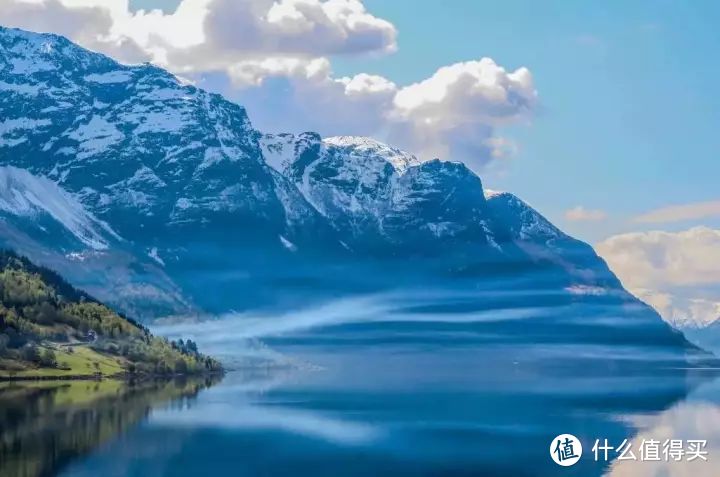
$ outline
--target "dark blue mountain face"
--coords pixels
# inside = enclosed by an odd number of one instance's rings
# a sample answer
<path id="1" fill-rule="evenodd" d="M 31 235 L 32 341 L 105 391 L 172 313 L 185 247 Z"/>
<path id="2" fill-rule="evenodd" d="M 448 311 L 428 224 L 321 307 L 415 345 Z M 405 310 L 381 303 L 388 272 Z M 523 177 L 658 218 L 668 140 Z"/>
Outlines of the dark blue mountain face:
<path id="1" fill-rule="evenodd" d="M 473 290 L 494 288 L 541 291 L 516 300 L 516 304 L 576 304 L 585 300 L 601 305 L 637 306 L 644 333 L 683 343 L 654 312 L 629 295 L 591 247 L 562 233 L 536 211 L 512 194 L 485 191 L 479 177 L 460 162 L 420 161 L 412 155 L 367 138 L 351 137 L 322 138 L 316 133 L 268 135 L 253 129 L 244 108 L 190 85 L 153 65 L 123 66 L 106 57 L 85 50 L 60 37 L 0 28 L 0 177 L 5 185 L 0 194 L 1 242 L 67 275 L 71 280 L 121 308 L 147 319 L 159 316 L 299 305 L 350 293 L 373 292 L 401 288 Z"/>

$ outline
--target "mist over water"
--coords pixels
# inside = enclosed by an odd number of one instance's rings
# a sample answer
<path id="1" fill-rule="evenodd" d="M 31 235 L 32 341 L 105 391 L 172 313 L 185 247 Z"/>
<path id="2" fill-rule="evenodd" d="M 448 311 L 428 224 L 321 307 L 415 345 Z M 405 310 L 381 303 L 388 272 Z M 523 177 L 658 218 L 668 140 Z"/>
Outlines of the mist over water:
<path id="1" fill-rule="evenodd" d="M 654 341 L 658 330 L 669 336 L 674 335 L 655 314 L 642 304 L 621 302 L 594 293 L 575 299 L 576 291 L 539 289 L 467 290 L 428 289 L 424 290 L 407 290 L 343 298 L 284 312 L 231 313 L 203 321 L 155 326 L 152 331 L 172 339 L 191 338 L 209 352 L 229 359 L 256 356 L 271 359 L 281 357 L 278 353 L 297 348 L 301 354 L 313 349 L 374 346 L 390 349 L 396 345 L 403 345 L 409 349 L 432 346 L 443 347 L 445 352 L 459 347 L 484 348 L 522 344 L 526 354 L 537 353 L 539 359 L 560 359 L 564 355 L 603 361 L 613 358 L 635 358 L 645 361 L 682 358 L 683 349 L 677 345 L 682 339 L 665 343 Z M 499 361 L 511 352 L 499 352 L 492 360 Z"/>

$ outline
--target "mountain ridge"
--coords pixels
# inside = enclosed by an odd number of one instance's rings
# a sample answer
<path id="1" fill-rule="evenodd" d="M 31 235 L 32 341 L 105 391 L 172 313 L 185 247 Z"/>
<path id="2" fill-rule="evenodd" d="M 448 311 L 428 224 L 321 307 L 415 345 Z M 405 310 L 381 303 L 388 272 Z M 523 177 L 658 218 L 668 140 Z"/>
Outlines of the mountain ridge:
<path id="1" fill-rule="evenodd" d="M 41 136 L 44 129 L 58 122 L 52 113 L 69 102 L 57 100 L 58 105 L 41 108 L 39 118 L 24 117 L 4 121 L 2 146 L 11 146 L 15 157 L 12 162 L 49 177 L 78 194 L 82 202 L 103 213 L 111 201 L 121 208 L 135 208 L 136 217 L 156 213 L 148 208 L 158 199 L 152 190 L 158 187 L 168 188 L 185 174 L 185 181 L 208 179 L 213 184 L 212 171 L 219 163 L 256 161 L 264 170 L 270 161 L 267 146 L 260 155 L 254 142 L 268 138 L 253 129 L 244 109 L 217 96 L 182 83 L 173 76 L 153 66 L 123 66 L 104 56 L 89 52 L 56 35 L 36 35 L 6 28 L 5 35 L 16 41 L 10 52 L 24 42 L 26 46 L 20 49 L 23 55 L 53 56 L 57 49 L 48 40 L 59 42 L 64 56 L 76 57 L 80 66 L 95 65 L 102 71 L 82 75 L 83 87 L 71 87 L 76 106 L 78 90 L 88 89 L 86 104 L 80 108 L 85 114 L 54 137 L 68 138 L 73 145 Z M 110 178 L 101 185 L 107 190 L 96 190 L 87 185 L 87 175 L 94 174 L 93 164 L 103 167 L 102 157 L 108 148 L 112 152 L 116 142 L 125 137 L 125 129 L 131 130 L 137 143 L 130 143 L 132 156 L 148 152 L 144 135 L 161 133 L 173 135 L 182 124 L 181 118 L 188 110 L 205 109 L 209 117 L 222 118 L 209 104 L 217 101 L 220 110 L 236 118 L 227 125 L 217 121 L 203 131 L 216 132 L 213 144 L 206 147 L 192 139 L 183 138 L 184 147 L 171 147 L 155 157 L 152 166 L 134 157 L 125 163 L 122 153 L 113 156 L 118 171 L 132 169 L 134 174 Z M 311 132 L 298 137 L 297 160 L 290 159 L 287 170 L 279 170 L 287 179 L 299 182 L 305 172 L 303 156 L 324 146 L 333 154 L 341 154 L 346 167 L 356 159 L 363 160 L 360 168 L 356 167 L 355 174 L 383 174 L 388 163 L 396 172 L 406 173 L 413 167 L 429 167 L 432 161 L 422 162 L 413 156 L 368 138 L 351 137 L 323 138 Z M 208 199 L 206 195 L 195 201 L 183 195 L 188 189 L 187 185 L 175 194 L 173 204 L 164 204 L 171 222 L 183 223 L 196 209 L 215 211 L 229 204 Z M 26 94 L 31 90 L 36 96 L 61 96 L 56 87 L 43 94 L 39 81 L 8 89 L 13 94 Z M 46 61 L 43 68 L 30 68 L 28 64 L 43 64 L 43 60 L 23 58 L 22 75 L 46 75 L 54 69 Z M 124 85 L 137 76 L 138 87 L 123 86 L 120 104 L 125 111 L 112 113 L 113 106 L 96 98 L 118 96 L 117 85 Z M 45 156 L 60 157 L 56 162 L 44 165 L 30 162 L 27 158 L 37 151 L 22 149 L 24 142 L 41 149 Z M 209 189 L 221 197 L 236 197 L 242 195 L 230 187 Z M 442 162 L 440 168 L 466 167 L 460 163 Z M 202 122 L 198 112 L 189 123 L 193 128 Z M 62 157 L 71 152 L 75 152 L 75 160 L 62 161 Z M 298 186 L 306 199 L 310 201 L 312 193 Z M 15 74 L 19 59 L 10 57 Z M 19 136 L 21 130 L 30 130 L 33 136 Z M 442 224 L 436 224 L 435 232 L 447 231 Z M 371 160 L 379 170 L 368 171 Z M 109 171 L 102 170 L 96 175 L 107 176 Z M 249 154 L 241 146 L 254 148 Z M 253 195 L 260 196 L 269 191 L 263 190 Z M 107 118 L 113 118 L 118 125 L 109 123 Z M 153 110 L 162 102 L 162 111 Z M 196 149 L 195 154 L 179 157 Z M 223 168 L 219 172 L 226 173 L 232 168 Z M 468 177 L 477 177 L 467 169 Z M 63 88 L 68 78 L 63 78 Z"/>
<path id="2" fill-rule="evenodd" d="M 524 286 L 562 292 L 565 301 L 601 299 L 619 306 L 633 305 L 642 309 L 637 320 L 661 334 L 671 333 L 657 315 L 639 305 L 590 246 L 567 235 L 514 194 L 486 191 L 480 177 L 462 163 L 435 159 L 426 161 L 372 139 L 353 136 L 322 138 L 318 133 L 266 134 L 254 129 L 243 107 L 187 83 L 152 65 L 126 66 L 55 36 L 0 28 L 0 110 L 5 118 L 0 124 L 0 167 L 20 169 L 31 175 L 23 184 L 50 180 L 82 208 L 75 217 L 92 217 L 109 228 L 102 237 L 107 249 L 83 242 L 82 235 L 58 245 L 39 232 L 38 217 L 67 229 L 46 206 L 31 217 L 0 208 L 6 232 L 0 226 L 0 242 L 10 246 L 23 245 L 28 230 L 33 233 L 31 257 L 68 273 L 71 279 L 121 309 L 132 309 L 142 318 L 299 306 L 317 300 L 407 286 L 421 288 L 441 286 L 476 288 L 505 275 Z M 134 299 L 123 300 L 114 289 L 142 290 Z"/>

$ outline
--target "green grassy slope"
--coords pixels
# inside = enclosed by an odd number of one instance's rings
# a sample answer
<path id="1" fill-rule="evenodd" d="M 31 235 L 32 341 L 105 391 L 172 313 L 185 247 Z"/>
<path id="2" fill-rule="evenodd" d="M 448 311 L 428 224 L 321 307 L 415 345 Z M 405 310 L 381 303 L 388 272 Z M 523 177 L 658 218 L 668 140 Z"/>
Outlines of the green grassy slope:
<path id="1" fill-rule="evenodd" d="M 35 265 L 26 259 L 8 251 L 0 251 L 0 378 L 89 377 L 93 376 L 198 374 L 220 372 L 222 367 L 216 360 L 200 354 L 192 341 L 171 342 L 154 336 L 142 325 L 115 312 L 85 293 L 74 288 L 52 271 Z"/>

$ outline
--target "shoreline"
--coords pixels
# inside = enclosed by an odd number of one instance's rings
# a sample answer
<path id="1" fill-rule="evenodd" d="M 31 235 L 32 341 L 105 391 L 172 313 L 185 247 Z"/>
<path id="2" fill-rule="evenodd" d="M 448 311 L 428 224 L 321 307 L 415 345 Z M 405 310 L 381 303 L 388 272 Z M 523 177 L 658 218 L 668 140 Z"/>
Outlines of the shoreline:
<path id="1" fill-rule="evenodd" d="M 139 374 L 134 374 L 120 373 L 113 375 L 92 374 L 86 375 L 59 375 L 55 376 L 51 375 L 27 376 L 12 376 L 0 375 L 0 382 L 45 381 L 100 381 L 107 380 L 126 381 L 154 379 L 169 379 L 201 377 L 220 377 L 225 375 L 225 370 L 209 373 L 185 374 Z"/>

